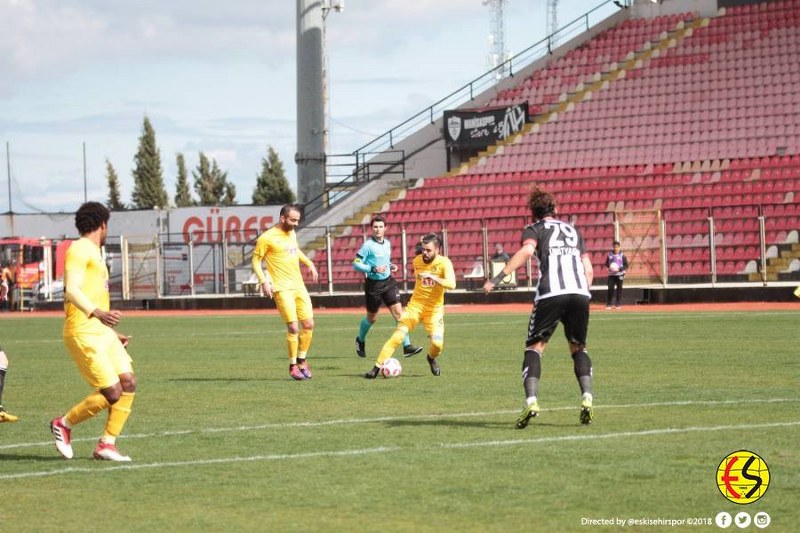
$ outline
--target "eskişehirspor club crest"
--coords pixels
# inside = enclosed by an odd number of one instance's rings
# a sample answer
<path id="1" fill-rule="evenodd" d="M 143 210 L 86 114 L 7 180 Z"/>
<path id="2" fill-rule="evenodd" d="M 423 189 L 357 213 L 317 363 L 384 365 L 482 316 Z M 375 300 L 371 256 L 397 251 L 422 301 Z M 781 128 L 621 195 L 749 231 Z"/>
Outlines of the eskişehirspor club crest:
<path id="1" fill-rule="evenodd" d="M 448 132 L 452 140 L 455 141 L 459 138 L 462 128 L 462 119 L 457 116 L 452 116 L 448 118 L 447 125 Z"/>

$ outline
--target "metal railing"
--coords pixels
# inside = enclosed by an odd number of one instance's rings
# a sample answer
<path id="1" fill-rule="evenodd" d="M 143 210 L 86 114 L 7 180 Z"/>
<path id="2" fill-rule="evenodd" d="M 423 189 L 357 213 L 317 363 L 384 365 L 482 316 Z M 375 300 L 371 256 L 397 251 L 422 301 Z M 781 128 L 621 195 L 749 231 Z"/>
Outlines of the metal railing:
<path id="1" fill-rule="evenodd" d="M 787 228 L 787 218 L 796 222 L 799 213 L 771 216 L 766 215 L 785 204 L 736 206 L 736 215 L 721 215 L 720 208 L 705 209 L 699 219 L 696 208 L 670 209 L 658 213 L 658 224 L 632 221 L 627 216 L 632 212 L 563 214 L 562 218 L 574 223 L 589 244 L 588 252 L 596 271 L 595 288 L 603 287 L 606 271 L 603 263 L 614 238 L 619 239 L 632 264 L 625 283 L 629 286 L 676 287 L 686 284 L 714 285 L 728 283 L 757 286 L 773 284 L 797 284 L 800 280 L 800 250 L 797 227 Z M 105 244 L 106 258 L 110 268 L 110 290 L 113 299 L 128 300 L 214 296 L 246 296 L 254 294 L 253 276 L 250 264 L 254 242 L 190 243 L 178 235 L 121 236 Z M 442 220 L 422 219 L 393 223 L 387 236 L 394 245 L 394 262 L 400 267 L 396 276 L 405 291 L 413 289 L 413 274 L 411 264 L 420 235 L 433 231 L 442 237 L 442 254 L 450 258 L 456 270 L 459 289 L 478 288 L 497 268 L 491 257 L 495 244 L 500 242 L 509 254 L 517 250 L 522 229 L 531 220 L 525 215 L 465 220 Z M 312 258 L 321 276 L 315 285 L 306 275 L 306 284 L 313 293 L 331 294 L 361 290 L 364 277 L 353 270 L 352 262 L 359 245 L 370 232 L 368 225 L 361 224 L 346 227 L 326 228 L 326 247 L 319 251 L 304 250 Z M 506 288 L 532 288 L 538 275 L 535 264 L 529 263 L 518 270 Z M 32 295 L 39 301 L 60 299 L 51 292 L 47 295 Z M 645 230 L 637 232 L 630 224 L 638 224 Z M 349 243 L 336 244 L 340 239 L 351 239 Z"/>
<path id="2" fill-rule="evenodd" d="M 592 22 L 595 16 L 600 20 L 607 17 L 599 15 L 601 11 L 612 6 L 614 13 L 624 8 L 618 6 L 611 0 L 606 0 L 582 15 L 558 29 L 554 33 L 535 43 L 488 71 L 457 89 L 421 111 L 385 132 L 366 144 L 356 149 L 353 153 L 375 153 L 394 147 L 397 142 L 407 137 L 410 133 L 418 130 L 421 125 L 431 124 L 441 117 L 443 112 L 475 99 L 476 95 L 488 87 L 498 84 L 497 72 L 505 72 L 514 77 L 515 69 L 519 70 L 535 60 L 550 54 L 555 47 L 555 43 L 562 42 L 590 29 L 598 21 Z"/>
<path id="3" fill-rule="evenodd" d="M 405 154 L 403 150 L 387 150 L 382 152 L 355 152 L 351 154 L 334 154 L 326 157 L 326 179 L 325 190 L 319 195 L 308 201 L 305 206 L 303 216 L 304 222 L 312 221 L 345 198 L 352 192 L 362 186 L 377 179 L 390 178 L 405 179 Z"/>
<path id="4" fill-rule="evenodd" d="M 587 31 L 596 23 L 623 8 L 612 0 L 605 0 L 590 10 L 558 29 L 554 33 L 535 43 L 440 99 L 433 104 L 393 127 L 347 155 L 328 156 L 327 159 L 350 157 L 355 159 L 353 172 L 331 186 L 326 185 L 325 191 L 307 202 L 308 207 L 304 214 L 305 220 L 312 221 L 353 191 L 341 192 L 345 185 L 359 186 L 367 183 L 356 176 L 360 168 L 368 165 L 372 159 L 394 149 L 396 143 L 416 132 L 422 127 L 433 123 L 443 115 L 444 111 L 458 107 L 466 102 L 474 100 L 477 95 L 498 82 L 498 72 L 514 77 L 515 73 L 534 61 L 551 53 L 557 44 Z M 341 191 L 331 198 L 330 189 Z M 326 160 L 326 176 L 332 176 L 328 172 L 329 166 Z"/>

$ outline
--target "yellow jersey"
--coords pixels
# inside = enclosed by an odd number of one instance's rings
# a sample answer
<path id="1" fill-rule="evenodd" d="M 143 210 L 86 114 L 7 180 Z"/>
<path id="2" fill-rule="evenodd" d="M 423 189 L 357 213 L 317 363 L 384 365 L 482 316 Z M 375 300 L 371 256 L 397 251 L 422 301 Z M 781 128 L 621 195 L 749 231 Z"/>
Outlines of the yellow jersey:
<path id="1" fill-rule="evenodd" d="M 447 289 L 454 289 L 456 285 L 456 280 L 452 262 L 446 256 L 438 255 L 429 263 L 425 263 L 421 253 L 414 258 L 413 265 L 415 280 L 415 286 L 409 304 L 418 306 L 424 309 L 432 309 L 444 305 L 444 294 Z M 420 276 L 425 272 L 429 272 L 442 279 L 444 283 L 440 284 Z"/>
<path id="2" fill-rule="evenodd" d="M 101 252 L 101 248 L 86 238 L 80 238 L 72 243 L 67 250 L 65 257 L 65 288 L 69 282 L 70 276 L 82 277 L 81 292 L 94 307 L 86 312 L 90 312 L 97 308 L 106 311 L 110 311 L 109 278 L 109 273 Z M 81 334 L 98 334 L 107 333 L 108 327 L 95 318 L 89 318 L 86 313 L 68 299 L 65 293 L 65 322 L 62 335 L 69 337 Z"/>
<path id="3" fill-rule="evenodd" d="M 299 249 L 295 232 L 292 228 L 288 233 L 276 225 L 263 233 L 257 239 L 252 258 L 252 268 L 261 284 L 266 280 L 262 267 L 262 262 L 266 257 L 266 266 L 275 291 L 299 289 L 305 286 L 299 266 L 299 261 L 308 266 L 312 264 L 311 260 Z"/>

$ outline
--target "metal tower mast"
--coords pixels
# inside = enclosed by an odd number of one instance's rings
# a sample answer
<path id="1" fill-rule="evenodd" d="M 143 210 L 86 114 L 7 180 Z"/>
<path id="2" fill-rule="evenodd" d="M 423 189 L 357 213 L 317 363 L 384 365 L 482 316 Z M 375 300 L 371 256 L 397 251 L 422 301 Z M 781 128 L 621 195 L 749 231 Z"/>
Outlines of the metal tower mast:
<path id="1" fill-rule="evenodd" d="M 489 69 L 496 69 L 496 77 L 501 78 L 507 75 L 507 69 L 503 64 L 508 58 L 508 54 L 505 48 L 504 29 L 504 7 L 508 0 L 483 0 L 483 5 L 489 6 L 492 11 L 490 32 L 489 37 L 490 50 L 488 59 Z"/>
<path id="2" fill-rule="evenodd" d="M 546 9 L 546 22 L 547 20 L 546 32 L 548 36 L 552 35 L 559 29 L 558 16 L 558 0 L 547 0 Z M 551 47 L 556 47 L 558 39 L 554 36 L 551 41 Z"/>

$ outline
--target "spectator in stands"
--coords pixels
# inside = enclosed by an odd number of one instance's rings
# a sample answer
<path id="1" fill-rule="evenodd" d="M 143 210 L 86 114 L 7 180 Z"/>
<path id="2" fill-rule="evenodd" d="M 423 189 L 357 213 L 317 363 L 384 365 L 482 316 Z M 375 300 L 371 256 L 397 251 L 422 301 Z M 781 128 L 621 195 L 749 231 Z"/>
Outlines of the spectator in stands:
<path id="1" fill-rule="evenodd" d="M 401 343 L 405 336 L 421 322 L 430 338 L 427 359 L 432 375 L 440 376 L 440 367 L 436 359 L 443 351 L 444 319 L 444 291 L 456 288 L 456 280 L 452 262 L 446 257 L 438 254 L 440 247 L 440 240 L 436 234 L 431 233 L 421 237 L 422 253 L 414 258 L 413 263 L 415 282 L 414 291 L 408 304 L 405 308 L 394 332 L 384 345 L 379 354 L 372 369 L 364 374 L 366 379 L 375 379 L 380 372 L 382 364 L 393 355 L 394 351 Z"/>
<path id="2" fill-rule="evenodd" d="M 391 243 L 385 236 L 386 226 L 385 218 L 381 215 L 376 215 L 371 222 L 372 235 L 364 242 L 356 254 L 353 264 L 355 270 L 365 275 L 365 297 L 367 314 L 361 320 L 358 334 L 355 339 L 356 353 L 359 357 L 366 357 L 365 342 L 367 334 L 376 320 L 381 304 L 385 304 L 396 321 L 400 319 L 403 310 L 398 285 L 392 274 L 398 270 L 397 265 L 391 263 Z M 403 340 L 403 352 L 406 357 L 422 352 L 422 348 L 411 345 L 410 335 L 406 335 Z"/>
<path id="3" fill-rule="evenodd" d="M 484 290 L 487 294 L 507 276 L 535 256 L 540 272 L 535 294 L 534 306 L 530 319 L 521 373 L 527 403 L 517 419 L 516 427 L 522 430 L 539 411 L 537 396 L 541 370 L 541 359 L 548 341 L 561 321 L 574 364 L 574 371 L 582 394 L 579 419 L 582 424 L 590 424 L 593 418 L 592 363 L 586 350 L 589 316 L 590 289 L 593 279 L 593 269 L 589 254 L 585 250 L 584 241 L 577 229 L 565 222 L 556 219 L 556 206 L 553 196 L 536 187 L 529 194 L 528 203 L 535 222 L 522 230 L 521 247 L 495 276 L 484 284 Z"/>
<path id="4" fill-rule="evenodd" d="M 621 250 L 621 246 L 619 241 L 613 241 L 613 250 L 608 253 L 605 265 L 608 269 L 608 285 L 606 309 L 612 309 L 612 302 L 615 303 L 615 309 L 621 308 L 621 300 L 624 276 L 629 264 L 627 258 Z"/>
<path id="5" fill-rule="evenodd" d="M 0 423 L 7 422 L 14 422 L 18 421 L 18 417 L 7 412 L 5 410 L 2 404 L 2 398 L 4 387 L 6 374 L 8 366 L 8 359 L 2 348 L 0 348 Z"/>
<path id="6" fill-rule="evenodd" d="M 503 243 L 495 243 L 495 251 L 491 258 L 492 261 L 506 262 L 510 259 L 510 255 L 504 251 Z"/>
<path id="7" fill-rule="evenodd" d="M 297 381 L 311 379 L 312 375 L 306 357 L 311 344 L 314 325 L 312 303 L 298 264 L 303 263 L 311 273 L 314 282 L 318 282 L 318 273 L 314 264 L 299 248 L 295 230 L 301 218 L 301 207 L 297 204 L 286 204 L 281 209 L 278 223 L 258 237 L 252 256 L 251 266 L 259 281 L 262 295 L 274 299 L 280 314 L 287 327 L 287 345 L 290 376 Z M 266 260 L 267 273 L 261 265 Z"/>

